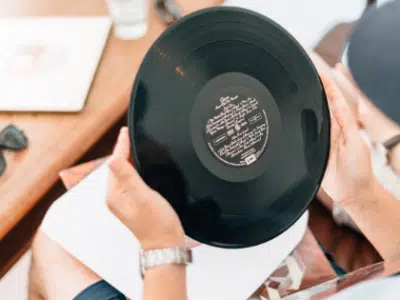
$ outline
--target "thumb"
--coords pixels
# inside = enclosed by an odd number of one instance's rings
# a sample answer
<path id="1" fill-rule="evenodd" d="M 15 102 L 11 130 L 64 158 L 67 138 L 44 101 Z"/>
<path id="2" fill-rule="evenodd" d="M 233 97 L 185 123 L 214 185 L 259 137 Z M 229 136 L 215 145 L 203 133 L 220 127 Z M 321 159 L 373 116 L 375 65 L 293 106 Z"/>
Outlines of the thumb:
<path id="1" fill-rule="evenodd" d="M 114 154 L 113 154 L 109 162 L 109 167 L 111 171 L 115 176 L 118 182 L 122 183 L 127 182 L 131 180 L 133 171 L 133 167 L 128 163 L 128 161 Z"/>
<path id="2" fill-rule="evenodd" d="M 115 155 L 125 159 L 125 160 L 129 160 L 130 152 L 130 144 L 129 133 L 128 128 L 124 126 L 124 127 L 121 128 L 117 141 L 116 145 L 113 151 L 113 155 Z"/>
<path id="3" fill-rule="evenodd" d="M 330 108 L 332 111 L 332 115 L 335 120 L 340 128 L 342 134 L 346 142 L 350 139 L 358 129 L 356 122 L 352 115 L 349 107 L 346 100 L 341 92 L 338 88 L 334 81 L 328 76 L 322 72 L 321 77 L 328 99 Z"/>
<path id="4" fill-rule="evenodd" d="M 110 170 L 116 178 L 117 182 L 126 190 L 130 191 L 132 193 L 136 193 L 142 191 L 148 190 L 150 189 L 142 179 L 135 169 L 128 161 L 120 157 L 113 155 L 109 162 L 109 166 Z"/>

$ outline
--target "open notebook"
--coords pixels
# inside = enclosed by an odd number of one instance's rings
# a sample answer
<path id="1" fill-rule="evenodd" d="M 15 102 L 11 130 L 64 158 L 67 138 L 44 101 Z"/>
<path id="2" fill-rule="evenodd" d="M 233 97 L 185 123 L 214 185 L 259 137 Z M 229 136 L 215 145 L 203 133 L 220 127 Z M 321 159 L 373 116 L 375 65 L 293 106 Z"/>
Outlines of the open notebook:
<path id="1" fill-rule="evenodd" d="M 105 16 L 98 17 L 38 17 L 0 18 L 0 85 L 1 89 L 0 104 L 0 111 L 80 111 L 83 107 L 105 45 L 111 26 L 111 20 Z"/>
<path id="2" fill-rule="evenodd" d="M 132 300 L 142 299 L 142 281 L 139 269 L 139 245 L 137 240 L 127 228 L 115 217 L 108 210 L 106 206 L 106 198 L 108 167 L 104 164 L 55 202 L 47 214 L 41 228 L 46 234 L 56 241 L 69 252 Z M 190 300 L 219 300 L 223 299 L 236 300 L 247 299 L 269 276 L 297 245 L 302 238 L 306 229 L 308 217 L 307 213 L 286 232 L 269 242 L 259 246 L 244 249 L 228 250 L 202 245 L 193 249 L 194 263 L 188 267 L 187 275 L 188 279 L 188 292 Z"/>

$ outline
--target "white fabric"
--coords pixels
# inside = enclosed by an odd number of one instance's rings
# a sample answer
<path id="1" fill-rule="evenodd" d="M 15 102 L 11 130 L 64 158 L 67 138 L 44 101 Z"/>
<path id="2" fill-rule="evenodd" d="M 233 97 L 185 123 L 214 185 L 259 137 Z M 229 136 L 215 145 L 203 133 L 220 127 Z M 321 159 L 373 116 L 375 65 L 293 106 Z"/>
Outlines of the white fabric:
<path id="1" fill-rule="evenodd" d="M 139 243 L 127 228 L 114 216 L 110 213 L 106 206 L 106 194 L 108 171 L 107 165 L 103 165 L 53 204 L 48 212 L 40 229 L 70 253 L 132 300 L 139 300 L 142 296 L 142 281 L 139 270 Z M 193 249 L 194 263 L 188 267 L 187 276 L 189 300 L 218 300 L 222 299 L 237 300 L 247 299 L 270 275 L 289 254 L 301 240 L 307 227 L 308 216 L 306 212 L 290 229 L 271 241 L 256 247 L 233 250 L 222 249 L 203 245 Z"/>

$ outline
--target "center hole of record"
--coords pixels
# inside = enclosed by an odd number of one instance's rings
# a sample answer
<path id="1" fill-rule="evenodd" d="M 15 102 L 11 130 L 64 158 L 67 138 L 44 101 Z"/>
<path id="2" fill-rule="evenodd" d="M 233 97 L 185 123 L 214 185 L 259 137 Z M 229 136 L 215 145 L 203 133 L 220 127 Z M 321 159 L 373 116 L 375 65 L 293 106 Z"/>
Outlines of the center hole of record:
<path id="1" fill-rule="evenodd" d="M 219 161 L 230 166 L 239 167 L 243 167 L 248 166 L 254 163 L 259 159 L 266 149 L 269 133 L 269 125 L 266 110 L 261 100 L 250 92 L 246 94 L 233 87 L 222 90 L 216 94 L 207 119 L 204 128 L 204 135 L 208 148 Z"/>

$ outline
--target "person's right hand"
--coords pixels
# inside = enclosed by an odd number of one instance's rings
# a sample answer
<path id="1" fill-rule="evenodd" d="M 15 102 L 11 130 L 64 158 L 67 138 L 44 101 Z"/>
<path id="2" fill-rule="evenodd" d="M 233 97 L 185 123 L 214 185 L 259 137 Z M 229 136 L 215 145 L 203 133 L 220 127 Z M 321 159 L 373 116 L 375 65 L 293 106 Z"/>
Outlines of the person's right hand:
<path id="1" fill-rule="evenodd" d="M 361 137 L 359 131 L 356 121 L 345 98 L 333 80 L 325 73 L 321 73 L 320 75 L 328 98 L 331 116 L 331 147 L 328 165 L 322 184 L 322 188 L 334 201 L 342 203 L 343 205 L 359 197 L 360 193 L 364 192 L 375 184 L 376 180 L 373 174 L 369 149 Z"/>
<path id="2" fill-rule="evenodd" d="M 348 78 L 341 70 L 342 66 L 341 64 L 337 64 L 335 67 L 331 69 L 330 73 L 331 77 L 336 84 L 339 89 L 344 97 L 351 111 L 354 118 L 358 123 L 360 122 L 359 109 L 361 101 L 361 94 L 359 89 L 355 86 L 353 81 Z"/>
<path id="3" fill-rule="evenodd" d="M 126 127 L 122 128 L 115 148 L 109 163 L 110 172 L 109 179 L 107 201 L 108 207 L 113 214 L 132 231 L 141 244 L 142 248 L 146 250 L 176 247 L 182 247 L 185 243 L 184 231 L 179 218 L 174 210 L 168 202 L 156 191 L 148 187 L 136 171 L 129 160 L 130 154 L 130 144 L 128 130 Z"/>

